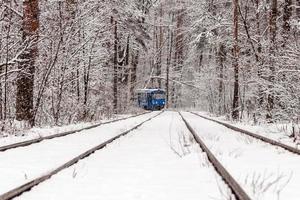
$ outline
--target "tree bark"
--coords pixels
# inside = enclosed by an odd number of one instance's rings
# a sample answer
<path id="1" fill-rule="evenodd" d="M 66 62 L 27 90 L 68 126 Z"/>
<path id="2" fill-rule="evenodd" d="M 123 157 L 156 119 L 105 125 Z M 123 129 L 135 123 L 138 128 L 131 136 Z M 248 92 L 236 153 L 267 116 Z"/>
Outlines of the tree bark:
<path id="1" fill-rule="evenodd" d="M 114 31 L 113 30 L 114 38 L 114 49 L 113 66 L 113 107 L 115 115 L 117 112 L 118 114 L 118 31 L 117 22 L 112 16 L 112 23 Z"/>
<path id="2" fill-rule="evenodd" d="M 25 126 L 33 126 L 33 97 L 35 66 L 35 62 L 38 52 L 38 45 L 37 47 L 38 38 L 39 20 L 38 13 L 39 9 L 38 6 L 39 0 L 24 0 L 23 3 L 23 32 L 23 41 L 28 46 L 27 50 L 21 55 L 22 63 L 20 63 L 19 68 L 21 70 L 18 76 L 17 83 L 16 111 L 16 120 L 25 122 Z"/>
<path id="3" fill-rule="evenodd" d="M 137 77 L 137 68 L 139 60 L 139 51 L 135 51 L 137 52 L 132 53 L 132 61 L 131 66 L 132 64 L 131 69 L 132 67 L 131 72 L 130 80 L 131 84 L 130 84 L 131 86 L 130 91 L 131 101 L 135 100 L 134 99 L 134 90 L 136 85 Z"/>
<path id="4" fill-rule="evenodd" d="M 233 33 L 234 39 L 233 56 L 233 60 L 234 76 L 234 85 L 232 113 L 232 118 L 235 120 L 239 119 L 239 66 L 238 59 L 239 55 L 238 36 L 238 27 L 239 29 L 238 22 L 238 4 L 239 4 L 238 0 L 233 0 L 233 13 L 234 26 L 233 29 L 234 29 Z"/>
<path id="5" fill-rule="evenodd" d="M 171 27 L 169 27 L 169 32 L 168 36 L 169 41 L 168 52 L 167 58 L 166 73 L 166 108 L 169 108 L 169 100 L 170 98 L 169 99 L 170 88 L 169 90 L 170 86 L 169 82 L 170 70 L 171 62 L 172 58 L 173 44 L 173 30 L 172 32 Z"/>
<path id="6" fill-rule="evenodd" d="M 182 77 L 182 70 L 184 62 L 184 37 L 183 26 L 185 14 L 185 10 L 181 1 L 179 1 L 177 6 L 181 8 L 177 11 L 176 16 L 176 22 L 175 41 L 175 73 L 177 73 L 181 79 Z M 172 96 L 173 100 L 173 103 L 175 107 L 180 106 L 181 98 L 179 98 L 181 95 L 181 85 L 177 86 L 174 84 L 173 92 Z"/>
<path id="7" fill-rule="evenodd" d="M 224 91 L 224 80 L 223 82 L 224 76 L 224 64 L 226 57 L 225 47 L 224 44 L 220 44 L 218 52 L 219 71 L 218 90 L 219 95 L 218 98 L 218 109 L 219 115 L 222 115 L 224 111 L 224 107 L 222 103 L 223 99 Z"/>
<path id="8" fill-rule="evenodd" d="M 262 54 L 261 36 L 261 30 L 260 16 L 260 12 L 256 12 L 256 25 L 257 43 L 257 66 L 258 84 L 258 105 L 260 109 L 263 105 L 264 101 L 264 97 L 263 86 L 261 83 L 262 79 L 263 80 L 262 76 L 262 72 L 263 62 L 261 52 Z M 256 0 L 255 5 L 256 3 L 256 10 L 259 10 L 260 2 L 260 0 Z"/>
<path id="9" fill-rule="evenodd" d="M 274 108 L 274 86 L 273 86 L 275 79 L 275 64 L 274 60 L 275 56 L 276 42 L 277 22 L 277 0 L 272 0 L 271 3 L 271 7 L 269 23 L 270 39 L 270 49 L 269 68 L 269 73 L 270 73 L 268 78 L 269 84 L 268 88 L 269 90 L 267 97 L 267 113 L 266 117 L 269 122 L 272 122 L 273 120 L 272 112 Z"/>
<path id="10" fill-rule="evenodd" d="M 300 19 L 300 0 L 296 0 L 296 6 L 297 6 L 296 10 L 296 14 L 298 18 L 299 21 Z"/>
<path id="11" fill-rule="evenodd" d="M 159 42 L 158 48 L 159 54 L 157 66 L 157 76 L 160 77 L 162 72 L 162 59 L 163 57 L 162 52 L 163 54 L 164 33 L 162 25 L 163 15 L 163 6 L 161 2 L 160 5 L 160 18 L 159 22 L 160 20 L 159 27 L 159 38 L 158 36 Z M 161 79 L 158 79 L 158 87 L 161 88 L 162 86 Z"/>
<path id="12" fill-rule="evenodd" d="M 292 14 L 292 0 L 285 0 L 283 10 L 283 18 L 282 35 L 283 38 L 282 47 L 285 47 L 288 39 L 289 38 L 289 34 L 291 29 L 290 21 Z"/>

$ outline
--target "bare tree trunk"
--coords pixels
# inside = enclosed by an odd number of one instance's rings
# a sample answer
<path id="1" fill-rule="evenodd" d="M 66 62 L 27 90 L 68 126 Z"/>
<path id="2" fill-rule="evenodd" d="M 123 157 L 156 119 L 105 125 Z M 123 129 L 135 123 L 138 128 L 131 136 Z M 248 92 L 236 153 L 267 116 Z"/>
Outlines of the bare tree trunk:
<path id="1" fill-rule="evenodd" d="M 126 108 L 129 108 L 131 104 L 133 99 L 131 95 L 132 83 L 132 73 L 133 69 L 132 64 L 132 53 L 130 53 L 130 36 L 128 36 L 127 41 L 127 55 L 126 60 L 128 68 L 128 73 L 127 77 L 128 75 L 127 82 L 127 89 L 126 96 L 127 94 L 126 103 Z"/>
<path id="2" fill-rule="evenodd" d="M 233 34 L 234 38 L 233 57 L 234 79 L 234 86 L 233 99 L 232 114 L 232 118 L 236 120 L 239 119 L 239 66 L 238 59 L 239 55 L 238 36 L 238 27 L 239 29 L 238 22 L 238 8 L 239 4 L 238 0 L 233 0 L 234 11 L 233 15 L 234 21 L 234 29 Z"/>
<path id="3" fill-rule="evenodd" d="M 162 65 L 162 58 L 163 54 L 162 56 L 163 51 L 164 35 L 162 24 L 163 14 L 163 6 L 161 2 L 160 5 L 160 16 L 159 37 L 159 44 L 158 48 L 159 46 L 158 52 L 159 50 L 159 58 L 158 58 L 159 60 L 157 66 L 157 76 L 160 77 L 161 75 L 162 69 L 161 71 Z M 161 79 L 158 79 L 158 87 L 161 88 L 162 86 Z"/>
<path id="4" fill-rule="evenodd" d="M 63 95 L 64 87 L 65 78 L 66 66 L 62 66 L 61 69 L 61 71 L 59 79 L 60 79 L 59 84 L 59 88 L 57 96 L 56 113 L 55 111 L 54 117 L 55 125 L 58 125 L 59 120 L 60 116 L 61 108 L 61 104 Z"/>
<path id="5" fill-rule="evenodd" d="M 300 0 L 296 0 L 296 6 L 297 6 L 296 10 L 296 14 L 298 18 L 299 21 L 300 19 Z"/>
<path id="6" fill-rule="evenodd" d="M 23 61 L 20 63 L 19 68 L 21 70 L 18 76 L 17 83 L 16 111 L 16 120 L 25 122 L 25 126 L 33 126 L 33 97 L 35 65 L 35 61 L 38 53 L 38 45 L 37 47 L 38 35 L 39 22 L 38 11 L 38 0 L 23 0 L 23 16 L 24 14 L 23 23 L 23 41 L 28 46 L 27 50 L 23 53 L 21 57 Z"/>
<path id="7" fill-rule="evenodd" d="M 117 22 L 112 16 L 111 21 L 114 28 L 114 49 L 113 66 L 113 103 L 114 113 L 118 113 L 118 31 Z"/>
<path id="8" fill-rule="evenodd" d="M 7 17 L 9 18 L 9 24 L 7 28 L 6 43 L 7 43 L 6 48 L 6 63 L 4 71 L 5 74 L 4 79 L 4 101 L 3 108 L 4 106 L 3 115 L 3 119 L 6 120 L 7 116 L 7 98 L 8 78 L 8 73 L 7 75 L 8 70 L 9 54 L 9 40 L 11 31 L 12 15 L 11 11 L 9 11 L 9 13 Z M 10 2 L 9 1 L 11 7 L 11 0 Z M 2 118 L 2 114 L 1 112 L 1 116 Z M 1 93 L 2 95 L 2 92 Z M 2 99 L 2 96 L 1 97 Z"/>
<path id="9" fill-rule="evenodd" d="M 283 40 L 282 47 L 285 47 L 288 39 L 289 38 L 289 34 L 291 29 L 290 21 L 292 14 L 292 0 L 285 0 L 283 10 L 283 25 L 282 34 Z"/>
<path id="10" fill-rule="evenodd" d="M 218 109 L 219 115 L 223 114 L 224 111 L 222 101 L 223 101 L 224 89 L 224 81 L 223 83 L 224 75 L 224 64 L 226 57 L 225 47 L 224 44 L 220 44 L 219 50 L 218 52 L 219 70 L 219 75 L 218 86 L 219 84 L 218 91 L 219 94 L 218 99 Z"/>
<path id="11" fill-rule="evenodd" d="M 0 78 L 0 121 L 4 120 L 3 119 L 3 97 L 2 99 L 3 94 L 1 93 L 3 93 L 2 88 L 2 81 Z M 2 74 L 3 70 L 1 66 L 0 69 L 0 74 Z M 2 45 L 1 41 L 0 40 L 0 50 Z M 0 54 L 0 58 L 1 60 L 1 56 Z"/>
<path id="12" fill-rule="evenodd" d="M 65 74 L 67 67 L 65 61 L 60 67 L 60 71 L 58 79 L 58 83 L 57 100 L 58 101 L 54 102 L 54 95 L 52 95 L 52 102 L 54 121 L 55 125 L 59 125 L 58 124 L 60 118 L 61 108 L 61 104 L 64 90 L 65 78 L 66 74 Z M 64 19 L 63 16 L 64 10 L 62 6 L 63 3 L 62 2 L 58 2 L 59 6 L 60 26 L 60 35 L 62 43 L 63 45 L 64 41 L 64 37 L 63 22 Z M 62 55 L 65 56 L 66 54 L 66 48 L 67 47 L 63 46 L 62 51 Z"/>
<path id="13" fill-rule="evenodd" d="M 7 107 L 7 96 L 8 80 L 8 66 L 7 62 L 8 64 L 8 60 L 9 48 L 7 44 L 7 50 L 6 48 L 7 54 L 7 58 L 5 68 L 4 85 L 4 103 L 3 118 L 4 120 L 7 119 L 7 113 L 8 115 L 7 109 L 8 105 Z M 9 38 L 9 34 L 8 32 L 8 36 Z M 7 41 L 8 43 L 8 38 Z M 2 92 L 1 93 L 2 95 Z"/>
<path id="14" fill-rule="evenodd" d="M 87 118 L 88 106 L 89 87 L 90 85 L 90 74 L 92 62 L 92 52 L 94 48 L 94 46 L 96 42 L 96 38 L 95 38 L 92 44 L 92 46 L 90 50 L 88 61 L 88 66 L 86 67 L 84 67 L 84 103 L 83 101 L 84 107 L 84 118 Z"/>
<path id="15" fill-rule="evenodd" d="M 132 66 L 131 75 L 131 86 L 130 91 L 131 101 L 133 101 L 134 97 L 134 90 L 136 85 L 137 75 L 137 68 L 139 60 L 139 53 L 138 51 L 134 53 L 132 53 L 132 61 L 131 66 L 132 64 L 131 68 Z"/>
<path id="16" fill-rule="evenodd" d="M 262 51 L 261 38 L 260 40 L 261 34 L 260 27 L 261 29 L 260 20 L 260 12 L 256 12 L 256 31 L 258 44 L 257 51 L 257 60 L 258 68 L 257 72 L 259 81 L 258 84 L 258 103 L 260 108 L 263 106 L 264 98 L 262 84 L 261 85 L 262 77 L 262 57 L 261 55 Z M 256 10 L 259 10 L 260 2 L 260 0 L 256 0 L 255 5 L 256 3 Z"/>
<path id="17" fill-rule="evenodd" d="M 152 59 L 151 68 L 151 76 L 155 75 L 153 74 L 157 75 L 158 64 L 159 60 L 158 49 L 158 42 L 157 25 L 157 17 L 156 13 L 154 13 L 154 17 L 153 22 L 154 25 L 153 30 L 153 47 L 155 51 L 154 50 L 154 55 Z M 150 83 L 151 87 L 152 88 L 156 87 L 155 86 L 154 78 L 151 77 Z M 152 73 L 153 72 L 155 73 Z"/>
<path id="18" fill-rule="evenodd" d="M 299 24 L 300 22 L 300 0 L 296 0 L 295 4 L 297 8 L 296 8 L 295 12 L 296 16 L 296 20 L 297 20 Z M 300 37 L 299 38 L 300 32 L 299 28 L 298 30 L 295 30 L 294 33 L 294 37 L 296 41 L 296 44 L 299 45 L 299 41 Z"/>
<path id="19" fill-rule="evenodd" d="M 169 83 L 170 69 L 172 57 L 173 45 L 173 30 L 172 32 L 171 27 L 169 27 L 168 41 L 169 41 L 167 60 L 166 71 L 166 108 L 169 108 L 169 92 L 170 94 L 169 87 L 170 89 Z"/>
<path id="20" fill-rule="evenodd" d="M 180 0 L 178 6 L 182 7 L 178 10 L 176 17 L 176 27 L 175 46 L 175 73 L 177 73 L 182 79 L 182 70 L 184 62 L 184 35 L 183 30 L 184 16 L 184 12 L 185 10 L 181 1 Z M 181 87 L 180 85 L 176 86 L 177 85 L 173 84 L 174 85 L 173 101 L 175 107 L 179 106 L 181 99 L 180 97 L 181 95 Z"/>
<path id="21" fill-rule="evenodd" d="M 272 122 L 273 120 L 272 112 L 274 108 L 274 86 L 273 86 L 275 79 L 275 60 L 274 62 L 275 56 L 276 42 L 277 22 L 277 0 L 272 0 L 271 3 L 271 7 L 269 24 L 270 34 L 270 57 L 269 68 L 270 72 L 268 80 L 269 82 L 269 91 L 267 97 L 267 113 L 266 117 L 269 122 Z"/>

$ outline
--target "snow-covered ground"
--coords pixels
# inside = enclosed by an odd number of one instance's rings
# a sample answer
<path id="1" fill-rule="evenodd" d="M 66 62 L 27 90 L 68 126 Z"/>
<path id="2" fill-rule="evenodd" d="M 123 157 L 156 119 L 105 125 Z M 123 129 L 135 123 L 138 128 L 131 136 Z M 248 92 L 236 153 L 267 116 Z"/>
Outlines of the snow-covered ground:
<path id="1" fill-rule="evenodd" d="M 298 189 L 300 181 L 300 157 L 296 155 L 279 148 L 274 147 L 247 136 L 240 134 L 214 122 L 209 121 L 189 113 L 184 113 L 184 116 L 215 155 L 225 167 L 241 185 L 250 196 L 255 200 L 298 200 L 300 196 L 300 190 Z"/>
<path id="2" fill-rule="evenodd" d="M 98 199 L 113 200 L 180 200 L 184 199 L 193 200 L 206 200 L 223 199 L 230 194 L 227 187 L 208 162 L 206 156 L 193 141 L 189 132 L 186 128 L 177 112 L 165 112 L 128 135 L 116 141 L 104 149 L 99 151 L 69 168 L 54 176 L 49 180 L 41 184 L 34 188 L 29 192 L 24 194 L 17 199 L 27 200 L 42 199 L 56 200 L 63 199 L 75 199 L 94 200 Z"/>
<path id="3" fill-rule="evenodd" d="M 262 124 L 254 125 L 244 122 L 232 122 L 228 121 L 223 117 L 216 117 L 211 115 L 211 114 L 204 112 L 195 112 L 197 113 L 210 118 L 230 124 L 243 129 L 254 133 L 258 135 L 261 135 L 280 142 L 293 147 L 298 148 L 300 147 L 300 139 L 295 141 L 294 138 L 290 137 L 292 133 L 292 124 L 286 124 L 282 123 L 278 124 L 279 123 L 269 124 L 266 123 Z M 297 126 L 296 131 L 300 131 L 299 126 L 298 128 Z"/>
<path id="4" fill-rule="evenodd" d="M 229 200 L 230 191 L 210 164 L 205 155 L 195 143 L 177 112 L 168 111 L 148 122 L 128 135 L 117 140 L 103 149 L 55 175 L 50 179 L 15 199 L 25 200 L 46 199 L 54 200 L 65 199 L 76 199 L 92 200 L 96 199 L 119 200 L 123 199 L 138 200 L 178 200 L 186 199 L 191 200 L 195 199 L 208 200 Z M 299 185 L 300 181 L 300 160 L 298 156 L 279 148 L 274 147 L 252 138 L 238 133 L 218 124 L 183 111 L 183 115 L 218 159 L 250 196 L 254 200 L 298 200 L 300 195 Z M 58 166 L 94 146 L 112 137 L 157 114 L 156 112 L 111 124 L 104 125 L 94 129 L 84 131 L 85 134 L 76 134 L 43 142 L 31 146 L 10 150 L 6 152 L 0 152 L 0 194 L 37 177 Z"/>
<path id="5" fill-rule="evenodd" d="M 14 133 L 10 133 L 4 132 L 0 133 L 0 146 L 2 146 L 25 141 L 38 138 L 47 136 L 61 133 L 63 132 L 76 130 L 80 129 L 96 124 L 101 123 L 98 121 L 99 122 L 94 121 L 96 122 L 91 122 L 72 124 L 73 125 L 59 126 L 50 127 L 38 128 L 36 127 L 28 130 L 20 131 L 14 131 Z M 118 115 L 111 119 L 107 119 L 101 120 L 101 122 L 105 122 L 123 118 L 131 116 L 129 115 Z"/>
<path id="6" fill-rule="evenodd" d="M 0 194 L 2 194 L 43 174 L 50 170 L 59 166 L 89 149 L 129 129 L 151 117 L 157 114 L 156 112 L 140 116 L 126 120 L 100 126 L 96 128 L 84 131 L 84 134 L 80 133 L 77 133 L 63 137 L 50 140 L 46 140 L 42 142 L 28 146 L 9 150 L 5 152 L 0 152 Z"/>

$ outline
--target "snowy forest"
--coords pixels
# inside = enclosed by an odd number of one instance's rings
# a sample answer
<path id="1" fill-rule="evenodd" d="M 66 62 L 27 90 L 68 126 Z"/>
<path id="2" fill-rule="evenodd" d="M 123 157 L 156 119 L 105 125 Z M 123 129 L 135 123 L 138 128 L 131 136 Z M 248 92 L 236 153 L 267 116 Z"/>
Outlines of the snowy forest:
<path id="1" fill-rule="evenodd" d="M 2 129 L 19 122 L 26 127 L 49 125 L 58 125 L 97 120 L 103 116 L 135 109 L 135 90 L 145 88 L 161 88 L 166 91 L 167 109 L 191 108 L 199 109 L 235 120 L 247 119 L 256 122 L 264 121 L 271 123 L 281 121 L 299 123 L 300 119 L 300 0 L 108 0 L 22 0 L 0 0 L 0 120 Z"/>

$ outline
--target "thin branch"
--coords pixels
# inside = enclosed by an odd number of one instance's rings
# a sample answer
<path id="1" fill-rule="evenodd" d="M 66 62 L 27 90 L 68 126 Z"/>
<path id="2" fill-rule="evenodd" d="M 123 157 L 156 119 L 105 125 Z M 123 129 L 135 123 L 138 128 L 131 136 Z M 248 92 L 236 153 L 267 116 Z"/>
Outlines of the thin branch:
<path id="1" fill-rule="evenodd" d="M 169 81 L 174 82 L 174 83 L 183 85 L 197 89 L 203 91 L 203 89 L 194 85 L 186 83 L 186 82 L 179 81 L 171 79 L 169 79 Z M 150 79 L 161 79 L 166 80 L 166 79 L 165 77 L 155 76 L 151 76 Z"/>
<path id="2" fill-rule="evenodd" d="M 23 14 L 22 14 L 18 11 L 14 9 L 8 5 L 4 3 L 4 6 L 9 9 L 13 12 L 18 16 L 23 19 Z"/>

